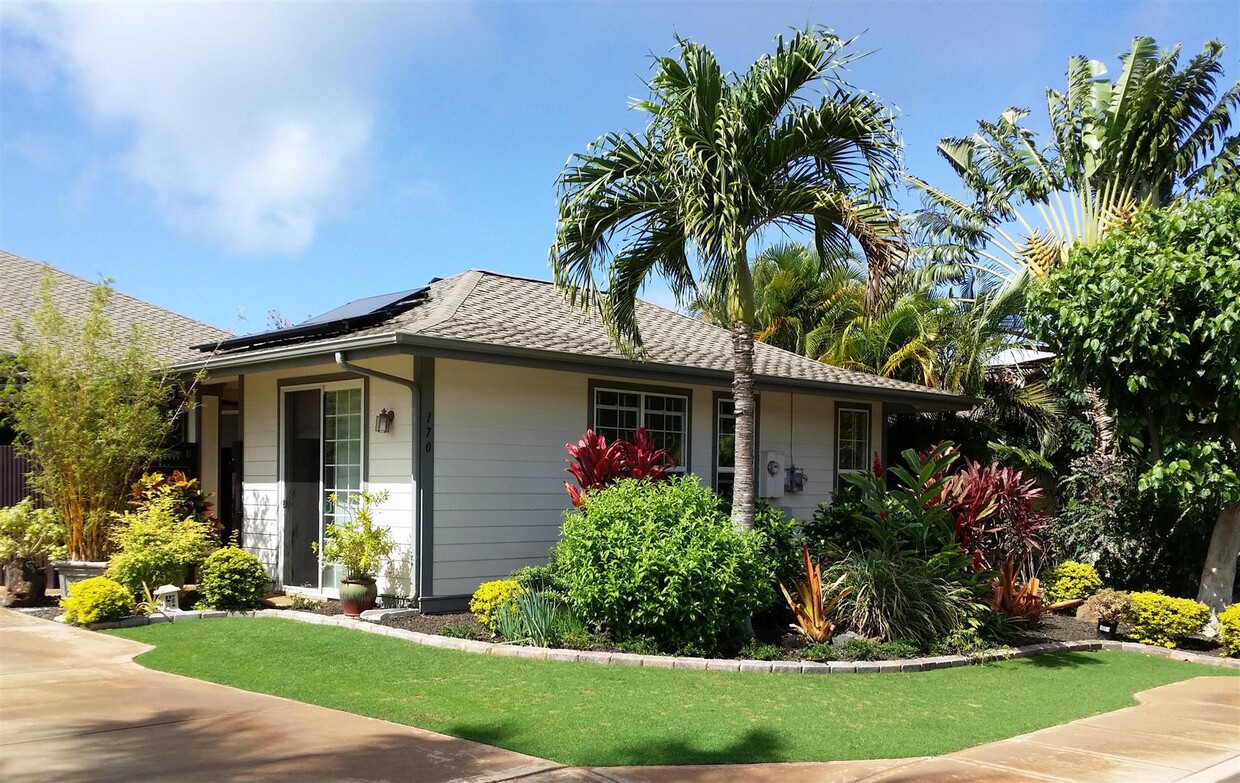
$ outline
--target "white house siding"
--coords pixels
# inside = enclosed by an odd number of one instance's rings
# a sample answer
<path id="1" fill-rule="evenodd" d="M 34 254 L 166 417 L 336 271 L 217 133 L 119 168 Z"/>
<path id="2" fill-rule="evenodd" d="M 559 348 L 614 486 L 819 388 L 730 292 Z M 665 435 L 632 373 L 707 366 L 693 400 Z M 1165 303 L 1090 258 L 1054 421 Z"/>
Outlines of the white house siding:
<path id="1" fill-rule="evenodd" d="M 569 500 L 564 490 L 566 443 L 575 442 L 587 427 L 590 380 L 692 391 L 689 466 L 709 484 L 714 460 L 714 393 L 727 393 L 730 388 L 644 381 L 578 373 L 441 359 L 436 361 L 434 455 L 433 591 L 437 597 L 470 594 L 480 582 L 503 577 L 516 567 L 541 562 L 556 539 Z M 808 475 L 805 493 L 788 493 L 773 502 L 802 521 L 809 518 L 818 504 L 830 497 L 834 482 L 834 400 L 820 396 L 762 392 L 759 419 L 759 453 L 776 450 Z M 874 448 L 881 448 L 881 405 L 873 402 Z"/>
<path id="2" fill-rule="evenodd" d="M 317 376 L 338 376 L 342 371 L 332 362 L 304 368 L 248 374 L 243 377 L 244 511 L 244 546 L 260 556 L 275 581 L 281 578 L 280 562 L 283 539 L 281 524 L 279 464 L 280 441 L 279 418 L 281 381 L 304 379 L 309 383 Z M 373 491 L 389 491 L 390 499 L 377 510 L 376 521 L 390 528 L 399 548 L 393 567 L 381 580 L 380 589 L 386 592 L 408 593 L 410 589 L 414 520 L 412 452 L 413 422 L 412 397 L 408 387 L 371 378 L 364 404 L 366 486 Z M 355 362 L 360 366 L 403 377 L 413 378 L 413 358 L 395 356 Z M 391 433 L 373 433 L 374 418 L 383 407 L 396 412 Z"/>

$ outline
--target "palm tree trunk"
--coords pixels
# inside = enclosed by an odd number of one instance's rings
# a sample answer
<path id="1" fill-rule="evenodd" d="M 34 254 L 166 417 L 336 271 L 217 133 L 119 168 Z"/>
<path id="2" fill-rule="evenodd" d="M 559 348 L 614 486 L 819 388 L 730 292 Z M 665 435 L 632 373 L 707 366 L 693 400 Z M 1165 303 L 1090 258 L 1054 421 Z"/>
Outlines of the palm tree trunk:
<path id="1" fill-rule="evenodd" d="M 731 331 L 733 342 L 733 400 L 735 415 L 734 479 L 732 501 L 732 516 L 735 527 L 748 531 L 754 527 L 755 515 L 755 404 L 753 370 L 754 346 L 754 332 L 751 324 L 742 320 L 732 320 Z"/>

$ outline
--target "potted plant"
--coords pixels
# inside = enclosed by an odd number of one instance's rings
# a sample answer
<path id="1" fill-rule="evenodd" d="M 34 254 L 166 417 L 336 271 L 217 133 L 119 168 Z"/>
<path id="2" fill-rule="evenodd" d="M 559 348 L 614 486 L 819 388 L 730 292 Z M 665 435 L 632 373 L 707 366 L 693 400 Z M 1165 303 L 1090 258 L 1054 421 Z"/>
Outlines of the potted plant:
<path id="1" fill-rule="evenodd" d="M 1097 592 L 1086 602 L 1089 610 L 1097 617 L 1097 634 L 1100 639 L 1111 640 L 1116 637 L 1119 623 L 1128 617 L 1131 611 L 1131 604 L 1128 594 L 1114 589 L 1107 588 Z"/>
<path id="2" fill-rule="evenodd" d="M 44 508 L 35 508 L 32 498 L 26 498 L 15 506 L 0 509 L 0 563 L 4 563 L 7 589 L 4 606 L 35 606 L 43 599 L 46 589 L 47 575 L 45 571 L 48 561 L 64 556 L 64 541 L 65 531 L 52 510 Z"/>
<path id="3" fill-rule="evenodd" d="M 339 592 L 344 615 L 357 618 L 362 612 L 374 607 L 378 593 L 376 582 L 379 567 L 391 555 L 395 545 L 387 528 L 375 526 L 372 509 L 388 500 L 388 492 L 372 493 L 364 490 L 348 494 L 348 501 L 342 504 L 335 493 L 328 497 L 332 508 L 347 510 L 348 519 L 344 522 L 330 524 L 325 528 L 323 554 L 325 562 L 336 563 L 344 569 L 339 582 Z"/>

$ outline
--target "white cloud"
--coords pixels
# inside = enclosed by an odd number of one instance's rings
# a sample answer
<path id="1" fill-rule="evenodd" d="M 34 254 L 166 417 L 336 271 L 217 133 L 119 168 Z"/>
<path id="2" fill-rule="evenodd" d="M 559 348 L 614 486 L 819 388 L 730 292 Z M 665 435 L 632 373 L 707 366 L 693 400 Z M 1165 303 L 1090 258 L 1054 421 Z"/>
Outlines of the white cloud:
<path id="1" fill-rule="evenodd" d="M 123 4 L 65 3 L 5 7 L 5 31 L 21 40 L 24 54 L 37 53 L 98 133 L 123 140 L 119 169 L 151 190 L 160 211 L 180 229 L 243 253 L 295 253 L 310 245 L 320 224 L 348 206 L 373 169 L 378 93 L 383 77 L 417 54 L 419 47 L 463 21 L 460 5 L 396 4 L 248 3 Z M 34 75 L 43 73 L 33 62 L 25 68 Z"/>

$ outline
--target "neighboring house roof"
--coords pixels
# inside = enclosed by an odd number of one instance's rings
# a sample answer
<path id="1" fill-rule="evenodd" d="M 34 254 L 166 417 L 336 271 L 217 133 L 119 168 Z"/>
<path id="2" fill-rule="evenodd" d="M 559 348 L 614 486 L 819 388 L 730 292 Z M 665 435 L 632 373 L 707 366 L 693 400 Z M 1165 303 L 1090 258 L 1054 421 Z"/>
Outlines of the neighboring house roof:
<path id="1" fill-rule="evenodd" d="M 999 352 L 985 364 L 988 368 L 1038 364 L 1051 360 L 1055 355 L 1049 352 L 1020 348 L 1010 348 Z"/>
<path id="2" fill-rule="evenodd" d="M 96 283 L 67 273 L 45 264 L 0 250 L 0 332 L 0 354 L 14 354 L 18 346 L 14 327 L 16 322 L 28 323 L 31 314 L 39 304 L 39 295 L 44 275 L 50 270 L 56 283 L 56 297 L 64 315 L 80 318 L 87 312 Z M 154 350 L 159 360 L 173 364 L 200 359 L 202 354 L 190 347 L 197 344 L 222 340 L 230 335 L 224 331 L 117 291 L 112 296 L 106 311 L 118 335 L 137 324 L 149 329 L 155 340 Z"/>
<path id="3" fill-rule="evenodd" d="M 633 360 L 618 351 L 597 315 L 572 308 L 552 283 L 473 269 L 450 278 L 433 280 L 427 287 L 376 300 L 386 304 L 368 320 L 362 308 L 347 306 L 336 310 L 343 316 L 335 321 L 321 317 L 293 328 L 227 340 L 209 361 L 213 369 L 242 366 L 283 357 L 395 344 L 407 346 L 410 352 L 484 353 L 512 360 L 550 360 L 556 364 L 586 364 L 654 374 L 708 377 L 715 382 L 732 377 L 732 340 L 729 331 L 660 306 L 640 300 L 637 315 L 646 354 L 643 360 Z M 939 407 L 968 407 L 970 399 L 915 384 L 827 365 L 758 341 L 755 346 L 754 368 L 757 384 L 770 388 L 796 386 L 922 402 Z"/>

